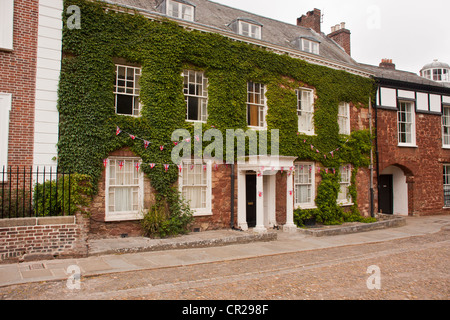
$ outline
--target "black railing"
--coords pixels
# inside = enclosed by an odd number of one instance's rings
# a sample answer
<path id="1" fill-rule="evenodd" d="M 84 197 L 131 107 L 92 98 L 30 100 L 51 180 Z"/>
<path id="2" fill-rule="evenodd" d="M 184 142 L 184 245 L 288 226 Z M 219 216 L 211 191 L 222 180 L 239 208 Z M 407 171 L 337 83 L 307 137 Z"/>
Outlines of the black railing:
<path id="1" fill-rule="evenodd" d="M 71 177 L 70 173 L 61 172 L 54 167 L 26 167 L 12 166 L 6 167 L 4 166 L 0 172 L 0 219 L 51 216 L 60 216 L 67 215 L 71 209 Z"/>

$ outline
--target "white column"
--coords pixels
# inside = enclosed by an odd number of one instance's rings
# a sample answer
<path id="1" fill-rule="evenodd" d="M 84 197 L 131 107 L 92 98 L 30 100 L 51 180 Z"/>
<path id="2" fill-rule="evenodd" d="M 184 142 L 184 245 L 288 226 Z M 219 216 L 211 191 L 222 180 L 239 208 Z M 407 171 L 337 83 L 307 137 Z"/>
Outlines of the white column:
<path id="1" fill-rule="evenodd" d="M 246 186 L 245 171 L 241 170 L 240 171 L 238 167 L 237 173 L 238 199 L 237 217 L 238 227 L 245 231 L 247 231 L 248 230 L 248 226 L 246 216 Z"/>
<path id="2" fill-rule="evenodd" d="M 262 233 L 267 231 L 267 230 L 264 225 L 264 194 L 263 175 L 259 175 L 258 177 L 257 175 L 257 198 L 256 205 L 257 209 L 256 222 L 256 226 L 254 229 L 255 232 Z"/>
<path id="3" fill-rule="evenodd" d="M 283 228 L 284 232 L 289 232 L 296 231 L 297 227 L 294 223 L 293 211 L 294 203 L 293 180 L 293 174 L 292 174 L 288 172 L 287 174 L 286 193 L 286 223 Z"/>
<path id="4" fill-rule="evenodd" d="M 269 197 L 268 202 L 268 206 L 269 224 L 272 228 L 273 227 L 277 225 L 276 216 L 276 175 L 270 175 L 268 181 L 269 179 L 269 192 L 270 193 L 265 196 Z"/>

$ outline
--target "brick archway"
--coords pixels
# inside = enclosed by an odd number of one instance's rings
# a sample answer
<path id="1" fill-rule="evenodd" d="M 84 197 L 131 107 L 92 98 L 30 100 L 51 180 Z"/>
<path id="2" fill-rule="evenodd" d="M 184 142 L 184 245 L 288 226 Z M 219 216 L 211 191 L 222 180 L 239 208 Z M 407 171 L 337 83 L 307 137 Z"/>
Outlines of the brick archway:
<path id="1" fill-rule="evenodd" d="M 415 183 L 413 171 L 401 164 L 396 163 L 385 166 L 381 172 L 380 176 L 392 176 L 392 213 L 394 214 L 411 216 L 414 212 L 414 185 Z M 379 197 L 379 205 L 385 199 L 380 199 L 383 195 L 383 186 L 379 185 L 378 187 Z"/>

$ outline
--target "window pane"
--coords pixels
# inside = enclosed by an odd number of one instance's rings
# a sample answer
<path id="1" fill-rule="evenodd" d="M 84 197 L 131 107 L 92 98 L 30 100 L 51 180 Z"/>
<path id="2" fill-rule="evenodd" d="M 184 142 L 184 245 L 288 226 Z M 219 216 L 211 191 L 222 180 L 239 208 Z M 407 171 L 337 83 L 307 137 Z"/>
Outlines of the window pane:
<path id="1" fill-rule="evenodd" d="M 133 96 L 123 95 L 118 94 L 116 97 L 116 113 L 119 114 L 129 115 L 133 115 Z"/>

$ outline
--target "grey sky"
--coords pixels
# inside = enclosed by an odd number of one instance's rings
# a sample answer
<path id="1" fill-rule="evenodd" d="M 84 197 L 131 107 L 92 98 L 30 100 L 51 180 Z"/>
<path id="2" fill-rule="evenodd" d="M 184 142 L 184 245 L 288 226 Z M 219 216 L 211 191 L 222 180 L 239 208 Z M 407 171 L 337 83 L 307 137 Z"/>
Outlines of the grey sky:
<path id="1" fill-rule="evenodd" d="M 212 0 L 226 5 L 285 22 L 295 24 L 298 17 L 315 8 L 322 10 L 323 17 L 322 32 L 327 34 L 331 32 L 331 26 L 346 21 L 346 27 L 352 32 L 351 39 L 352 57 L 359 62 L 375 65 L 379 64 L 382 58 L 392 59 L 398 69 L 418 73 L 424 65 L 436 59 L 450 64 L 450 1 L 446 0 L 409 1 L 405 0 L 375 0 L 371 1 L 359 0 L 315 0 L 311 1 L 301 0 Z"/>

